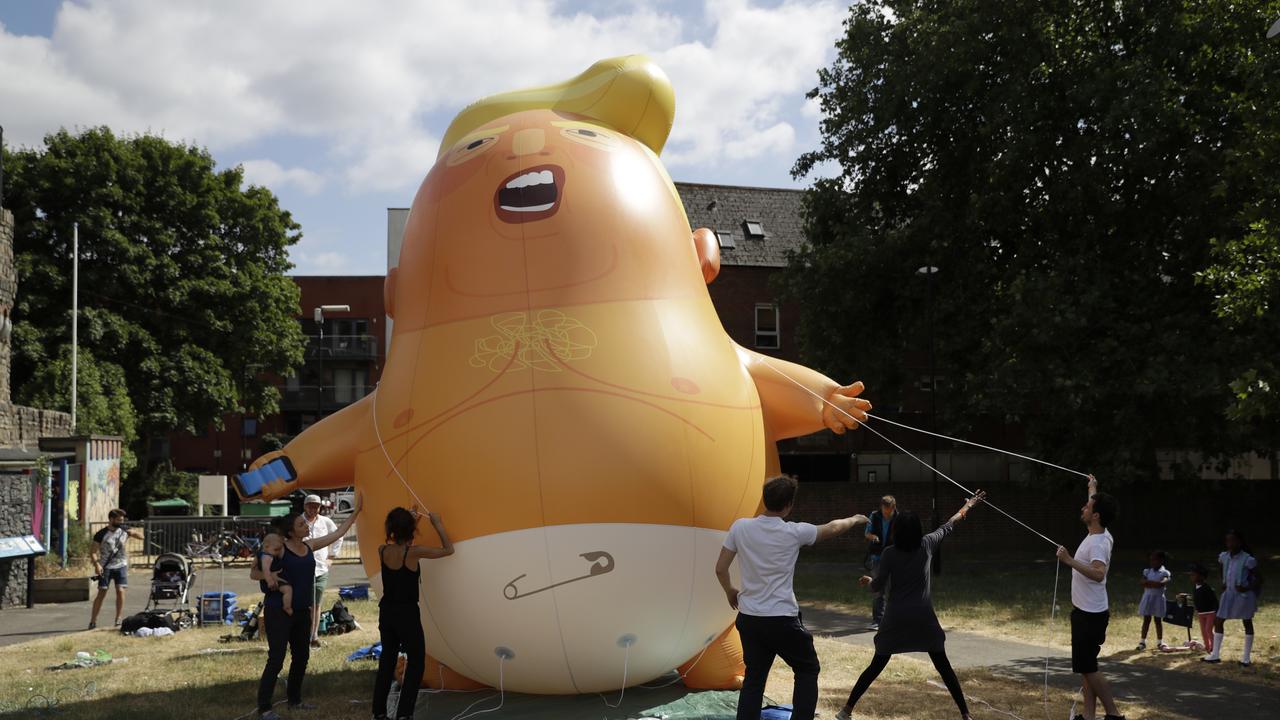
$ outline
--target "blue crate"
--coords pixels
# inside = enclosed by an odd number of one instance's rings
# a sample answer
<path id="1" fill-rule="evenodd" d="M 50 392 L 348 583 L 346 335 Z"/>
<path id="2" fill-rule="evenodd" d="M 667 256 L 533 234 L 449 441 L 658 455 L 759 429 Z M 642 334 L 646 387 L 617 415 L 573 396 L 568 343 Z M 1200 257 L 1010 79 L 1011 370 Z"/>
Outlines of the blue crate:
<path id="1" fill-rule="evenodd" d="M 369 583 L 340 586 L 339 591 L 339 597 L 343 600 L 363 600 L 369 598 Z"/>

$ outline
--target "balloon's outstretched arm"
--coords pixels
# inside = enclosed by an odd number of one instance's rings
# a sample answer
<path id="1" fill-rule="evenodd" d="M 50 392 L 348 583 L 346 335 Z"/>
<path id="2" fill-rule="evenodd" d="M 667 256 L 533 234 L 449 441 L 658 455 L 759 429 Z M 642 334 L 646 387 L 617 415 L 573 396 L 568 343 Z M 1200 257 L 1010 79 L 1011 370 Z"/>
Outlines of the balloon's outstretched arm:
<path id="1" fill-rule="evenodd" d="M 368 445 L 372 400 L 371 394 L 309 427 L 291 441 L 282 450 L 264 454 L 251 464 L 250 471 L 238 476 L 234 485 L 241 498 L 270 500 L 284 496 L 299 488 L 333 488 L 351 486 L 354 481 L 356 460 L 360 447 Z M 268 478 L 255 477 L 253 471 L 282 466 L 288 468 Z"/>
<path id="2" fill-rule="evenodd" d="M 822 374 L 804 366 L 764 355 L 736 345 L 740 360 L 753 379 L 761 401 L 765 430 L 770 442 L 809 434 L 826 428 L 840 434 L 866 420 L 866 412 L 872 408 L 871 403 L 859 397 L 863 390 L 861 381 L 843 386 Z"/>

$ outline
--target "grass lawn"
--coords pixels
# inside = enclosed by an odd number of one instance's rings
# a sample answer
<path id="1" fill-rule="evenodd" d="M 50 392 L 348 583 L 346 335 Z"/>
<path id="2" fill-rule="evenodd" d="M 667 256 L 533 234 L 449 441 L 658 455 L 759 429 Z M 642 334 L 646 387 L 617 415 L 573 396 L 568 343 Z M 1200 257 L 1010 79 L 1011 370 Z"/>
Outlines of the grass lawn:
<path id="1" fill-rule="evenodd" d="M 876 720 L 897 720 L 958 717 L 955 706 L 931 664 L 905 656 L 894 658 L 858 704 L 855 717 Z M 957 670 L 964 692 L 970 699 L 970 710 L 976 718 L 1009 717 L 995 713 L 992 709 L 1030 719 L 1045 717 L 1045 700 L 1043 684 L 1016 681 L 981 670 Z M 842 707 L 855 681 L 872 656 L 873 650 L 819 637 L 814 640 L 823 668 L 819 681 L 819 718 L 830 718 Z M 765 693 L 776 702 L 790 703 L 792 676 L 788 668 L 780 660 L 774 665 Z M 1124 706 L 1124 713 L 1129 720 L 1190 720 L 1192 716 L 1172 713 L 1164 708 L 1150 708 L 1135 704 Z M 1077 694 L 1050 686 L 1048 698 L 1048 718 L 1064 717 Z M 990 702 L 991 709 L 976 700 Z"/>
<path id="2" fill-rule="evenodd" d="M 81 632 L 0 648 L 0 719 L 41 717 L 46 698 L 57 699 L 56 717 L 74 720 L 113 717 L 181 717 L 196 720 L 231 720 L 254 710 L 255 686 L 265 660 L 266 642 L 218 643 L 232 626 L 186 630 L 168 639 L 128 638 L 108 629 Z M 1068 648 L 1069 575 L 1065 570 L 1059 575 L 1059 617 L 1052 627 L 1047 624 L 1054 579 L 1054 564 L 1013 558 L 972 558 L 953 553 L 945 556 L 945 572 L 934 583 L 935 605 L 945 628 Z M 1258 632 L 1251 669 L 1237 667 L 1242 635 L 1238 621 L 1228 626 L 1226 662 L 1217 666 L 1204 666 L 1193 653 L 1174 655 L 1134 651 L 1141 623 L 1134 610 L 1141 591 L 1136 582 L 1144 559 L 1135 555 L 1119 555 L 1109 579 L 1113 618 L 1104 653 L 1108 660 L 1225 677 L 1280 688 L 1280 611 L 1265 602 L 1255 621 Z M 369 717 L 374 668 L 373 662 L 346 663 L 350 651 L 376 641 L 376 605 L 368 601 L 349 603 L 363 630 L 329 639 L 325 648 L 313 651 L 304 695 L 319 708 L 305 716 L 314 720 Z M 952 702 L 927 663 L 896 657 L 859 706 L 859 718 L 954 717 Z M 831 556 L 806 558 L 798 570 L 796 591 L 801 600 L 829 604 L 859 614 L 869 614 L 869 593 L 855 585 L 859 565 L 833 563 Z M 1024 717 L 1043 717 L 1043 688 L 1039 683 L 1013 680 L 982 670 L 963 670 L 959 673 L 967 694 Z M 872 650 L 818 637 L 817 644 L 822 664 L 820 711 L 828 718 L 841 706 Z M 54 672 L 45 668 L 71 659 L 77 651 L 100 649 L 127 661 L 96 668 Z M 766 691 L 775 701 L 788 702 L 792 691 L 790 670 L 778 661 Z M 1050 687 L 1050 716 L 1059 717 L 1072 702 L 1072 692 Z M 1156 718 L 1157 711 L 1126 705 L 1130 719 Z M 1177 643 L 1187 638 L 1183 628 L 1166 628 L 1166 641 Z M 1186 576 L 1178 573 L 1168 596 L 1190 588 Z M 591 717 L 625 717 L 620 712 L 593 706 Z M 995 713 L 974 701 L 975 714 L 994 718 Z M 445 717 L 438 708 L 425 717 Z M 1158 717 L 1180 718 L 1160 710 Z M 1277 558 L 1264 554 L 1270 567 Z"/>
<path id="3" fill-rule="evenodd" d="M 933 601 L 943 628 L 1069 649 L 1070 575 L 1065 566 L 1058 572 L 1058 615 L 1051 626 L 1049 618 L 1054 585 L 1055 564 L 1050 559 L 1028 560 L 1032 547 L 1025 555 L 978 559 L 947 552 L 944 544 L 944 574 L 933 579 Z M 1243 630 L 1239 621 L 1229 621 L 1226 630 L 1224 662 L 1216 666 L 1199 663 L 1200 653 L 1155 653 L 1155 628 L 1150 628 L 1147 652 L 1135 651 L 1141 628 L 1141 618 L 1135 613 L 1142 591 L 1138 583 L 1146 563 L 1145 554 L 1117 553 L 1107 580 L 1112 614 L 1103 656 L 1115 660 L 1208 675 L 1226 675 L 1238 680 L 1280 689 L 1280 607 L 1270 601 L 1272 592 L 1266 592 L 1254 621 L 1256 634 L 1251 669 L 1237 666 L 1242 647 Z M 870 594 L 856 584 L 856 577 L 862 573 L 860 564 L 843 567 L 824 561 L 835 559 L 828 555 L 802 562 L 796 576 L 796 597 L 864 615 L 870 615 Z M 1192 586 L 1180 557 L 1193 557 L 1193 552 L 1174 552 L 1174 578 L 1166 595 L 1171 602 L 1178 592 L 1191 592 Z M 1165 642 L 1171 645 L 1182 644 L 1187 638 L 1185 627 L 1165 626 Z M 1264 569 L 1276 566 L 1280 556 L 1261 552 Z M 1199 639 L 1199 627 L 1192 629 L 1192 638 Z M 1211 582 L 1219 592 L 1220 575 Z"/>
<path id="4" fill-rule="evenodd" d="M 110 630 L 87 631 L 0 648 L 0 710 L 0 718 L 54 717 L 75 720 L 106 718 L 181 718 L 193 720 L 232 720 L 253 710 L 256 683 L 265 660 L 266 642 L 218 643 L 218 637 L 233 630 L 228 626 L 183 631 L 166 639 L 128 638 Z M 376 641 L 376 606 L 369 601 L 349 603 L 363 630 L 326 640 L 327 646 L 312 653 L 304 696 L 319 707 L 304 716 L 310 720 L 369 717 L 374 668 L 373 662 L 346 663 L 345 657 L 356 648 Z M 955 710 L 949 696 L 928 664 L 904 657 L 895 658 L 859 706 L 859 717 L 874 720 L 955 716 Z M 870 650 L 819 637 L 816 642 L 824 670 L 820 679 L 820 713 L 829 718 L 841 706 L 858 674 L 870 659 Z M 984 671 L 960 671 L 966 694 L 1026 717 L 1041 717 L 1044 702 L 1040 684 L 1008 680 Z M 45 668 L 71 658 L 77 650 L 92 651 L 98 647 L 125 661 L 101 667 L 55 672 Z M 777 702 L 790 702 L 792 675 L 780 660 L 771 674 L 767 694 Z M 1071 693 L 1051 688 L 1049 705 L 1056 717 L 1071 705 Z M 626 716 L 592 702 L 590 718 L 620 718 Z M 37 697 L 28 710 L 25 706 L 34 696 L 59 699 L 52 713 L 39 712 L 45 702 Z M 1125 709 L 1132 720 L 1155 719 L 1155 712 Z M 995 715 L 975 701 L 974 708 L 979 717 Z M 419 716 L 449 718 L 441 710 L 421 712 Z M 1158 717 L 1182 720 L 1185 716 L 1162 713 Z M 282 685 L 275 697 L 284 698 Z"/>

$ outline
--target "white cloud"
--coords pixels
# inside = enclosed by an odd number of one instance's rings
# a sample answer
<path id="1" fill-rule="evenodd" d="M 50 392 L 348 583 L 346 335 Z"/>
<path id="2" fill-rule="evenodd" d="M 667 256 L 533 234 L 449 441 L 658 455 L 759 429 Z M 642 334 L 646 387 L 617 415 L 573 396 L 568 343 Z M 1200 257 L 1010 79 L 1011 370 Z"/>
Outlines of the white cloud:
<path id="1" fill-rule="evenodd" d="M 799 114 L 803 93 L 816 82 L 815 70 L 829 60 L 844 10 L 840 3 L 790 0 L 771 8 L 756 7 L 744 0 L 707 0 L 702 21 L 715 32 L 707 41 L 685 37 L 693 24 L 667 11 L 614 2 L 607 17 L 568 11 L 552 0 L 351 3 L 346 1 L 167 3 L 148 0 L 85 0 L 60 6 L 52 38 L 18 37 L 0 28 L 0 95 L 6 107 L 6 135 L 12 144 L 38 144 L 43 135 L 60 127 L 107 125 L 121 132 L 150 131 L 208 146 L 217 154 L 246 154 L 247 145 L 275 138 L 305 138 L 329 150 L 309 164 L 314 169 L 284 168 L 269 158 L 253 160 L 251 177 L 294 184 L 305 192 L 319 192 L 323 176 L 343 176 L 352 192 L 391 190 L 411 192 L 431 165 L 442 127 L 432 127 L 481 95 L 564 79 L 607 56 L 646 51 L 667 71 L 677 89 L 677 118 L 666 161 L 673 166 L 713 165 L 724 160 L 796 154 L 794 122 L 814 123 L 809 113 Z"/>
<path id="2" fill-rule="evenodd" d="M 329 251 L 316 253 L 298 252 L 291 253 L 291 257 L 295 262 L 297 266 L 294 272 L 298 274 L 341 274 L 349 272 L 352 265 L 350 259 L 343 253 Z"/>
<path id="3" fill-rule="evenodd" d="M 260 185 L 277 191 L 282 186 L 294 186 L 306 194 L 313 195 L 321 191 L 325 184 L 325 178 L 319 174 L 304 168 L 284 168 L 274 161 L 267 159 L 256 159 L 241 162 L 247 184 Z"/>

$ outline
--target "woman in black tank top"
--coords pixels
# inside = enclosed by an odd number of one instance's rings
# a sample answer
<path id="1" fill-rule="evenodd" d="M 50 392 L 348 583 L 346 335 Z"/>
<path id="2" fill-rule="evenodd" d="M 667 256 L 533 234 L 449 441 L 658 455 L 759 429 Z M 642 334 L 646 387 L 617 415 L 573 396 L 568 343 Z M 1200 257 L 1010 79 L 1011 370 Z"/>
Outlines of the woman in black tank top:
<path id="1" fill-rule="evenodd" d="M 387 701 L 399 653 L 406 652 L 407 660 L 400 697 L 396 709 L 396 718 L 413 718 L 417 694 L 425 668 L 425 643 L 419 607 L 420 575 L 419 560 L 442 558 L 453 554 L 454 548 L 438 515 L 429 512 L 427 516 L 441 540 L 442 547 L 415 545 L 416 525 L 423 514 L 397 507 L 389 511 L 385 524 L 387 543 L 379 548 L 383 590 L 379 605 L 379 628 L 382 647 L 374 689 L 373 712 L 375 719 L 387 719 Z"/>

